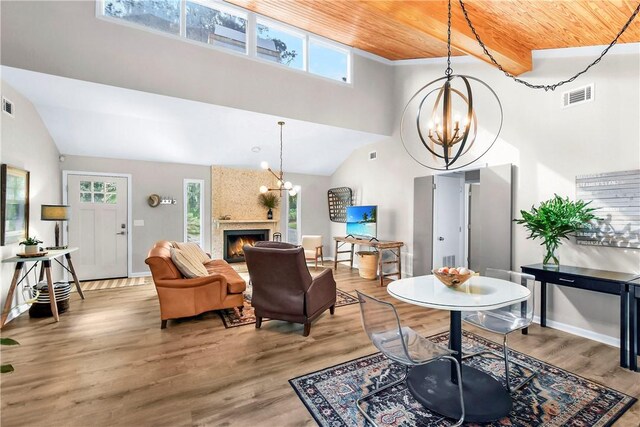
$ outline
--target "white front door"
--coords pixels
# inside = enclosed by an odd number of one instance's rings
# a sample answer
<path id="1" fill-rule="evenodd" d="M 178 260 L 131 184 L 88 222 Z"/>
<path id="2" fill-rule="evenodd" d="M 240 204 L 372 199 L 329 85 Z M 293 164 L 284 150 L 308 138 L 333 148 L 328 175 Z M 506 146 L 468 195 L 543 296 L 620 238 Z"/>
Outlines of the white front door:
<path id="1" fill-rule="evenodd" d="M 435 187 L 434 191 L 433 264 L 434 269 L 444 266 L 454 267 L 466 266 L 466 260 L 464 254 L 463 224 L 464 220 L 464 174 L 455 173 L 450 175 L 436 175 L 434 179 Z"/>
<path id="2" fill-rule="evenodd" d="M 126 177 L 83 175 L 75 175 L 69 174 L 67 185 L 67 202 L 70 206 L 72 216 L 68 222 L 69 238 L 69 246 L 78 247 L 79 251 L 73 255 L 74 266 L 80 280 L 93 280 L 127 276 L 128 224 L 127 218 L 128 182 Z"/>

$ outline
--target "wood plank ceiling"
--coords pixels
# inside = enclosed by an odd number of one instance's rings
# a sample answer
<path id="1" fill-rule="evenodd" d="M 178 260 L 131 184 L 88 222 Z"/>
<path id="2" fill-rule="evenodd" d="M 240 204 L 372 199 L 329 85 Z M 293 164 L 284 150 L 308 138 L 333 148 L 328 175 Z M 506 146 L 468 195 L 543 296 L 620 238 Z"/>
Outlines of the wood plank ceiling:
<path id="1" fill-rule="evenodd" d="M 347 45 L 372 53 L 390 60 L 442 57 L 446 57 L 447 21 L 447 2 L 443 0 L 410 1 L 406 0 L 227 0 L 227 2 Z M 609 44 L 638 5 L 638 1 L 618 0 L 568 0 L 560 1 L 538 0 L 467 0 L 465 3 L 473 24 L 491 52 L 506 70 L 517 75 L 532 69 L 531 50 L 561 48 Z M 452 0 L 452 55 L 469 54 L 489 62 L 467 25 L 457 0 Z M 640 42 L 640 16 L 630 26 L 618 43 Z"/>

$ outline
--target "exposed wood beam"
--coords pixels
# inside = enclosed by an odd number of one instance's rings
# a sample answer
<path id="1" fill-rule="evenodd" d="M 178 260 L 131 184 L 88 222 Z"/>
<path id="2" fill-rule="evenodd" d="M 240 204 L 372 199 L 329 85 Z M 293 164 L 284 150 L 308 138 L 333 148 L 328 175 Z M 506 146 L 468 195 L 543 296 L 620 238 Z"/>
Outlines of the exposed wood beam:
<path id="1" fill-rule="evenodd" d="M 436 39 L 446 43 L 447 39 L 447 1 L 407 1 L 381 0 L 379 1 L 359 1 L 366 7 L 383 13 L 387 18 L 424 33 Z M 532 63 L 531 50 L 511 39 L 499 38 L 498 34 L 493 27 L 499 27 L 499 23 L 483 20 L 481 16 L 472 5 L 466 5 L 473 23 L 488 49 L 505 70 L 515 75 L 522 74 L 532 69 Z M 458 1 L 452 0 L 452 19 L 451 40 L 452 48 L 476 57 L 486 62 L 491 63 L 489 58 L 484 53 L 467 24 Z"/>

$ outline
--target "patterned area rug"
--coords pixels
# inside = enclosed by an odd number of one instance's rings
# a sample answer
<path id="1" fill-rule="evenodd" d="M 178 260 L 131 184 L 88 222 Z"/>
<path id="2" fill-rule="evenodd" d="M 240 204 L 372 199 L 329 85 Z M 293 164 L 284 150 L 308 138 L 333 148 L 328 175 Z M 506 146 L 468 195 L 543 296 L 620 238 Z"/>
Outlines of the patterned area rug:
<path id="1" fill-rule="evenodd" d="M 80 285 L 83 291 L 101 290 L 105 289 L 120 288 L 134 286 L 138 286 L 150 284 L 154 284 L 152 278 L 149 276 L 147 277 L 124 278 L 93 281 L 88 281 L 80 282 Z M 75 286 L 71 288 L 76 293 Z"/>
<path id="2" fill-rule="evenodd" d="M 636 402 L 635 398 L 581 377 L 521 353 L 511 351 L 511 357 L 539 372 L 535 378 L 513 395 L 513 409 L 509 416 L 486 425 L 491 426 L 553 427 L 568 426 L 609 426 Z M 292 379 L 290 383 L 314 418 L 322 426 L 364 426 L 364 419 L 356 409 L 356 400 L 364 394 L 377 388 L 377 381 L 386 384 L 401 377 L 405 369 L 400 365 L 392 362 L 380 353 L 377 353 Z M 408 390 L 404 382 L 369 399 L 363 405 L 379 426 L 450 426 L 451 421 L 426 409 L 414 399 Z M 464 353 L 488 349 L 496 356 L 478 356 L 464 360 L 464 364 L 472 366 L 488 373 L 504 384 L 504 364 L 501 358 L 502 346 L 465 330 L 463 340 Z M 530 373 L 512 364 L 513 380 L 515 384 Z M 448 332 L 429 338 L 446 346 L 448 339 Z"/>
<path id="3" fill-rule="evenodd" d="M 255 324 L 255 316 L 253 307 L 251 305 L 252 288 L 247 278 L 247 288 L 244 293 L 244 308 L 241 316 L 238 309 L 227 309 L 218 311 L 223 321 L 225 327 L 229 328 L 247 325 Z M 337 294 L 336 307 L 344 306 L 358 303 L 358 299 L 347 293 L 339 289 L 336 289 Z M 263 321 L 270 320 L 265 318 Z"/>

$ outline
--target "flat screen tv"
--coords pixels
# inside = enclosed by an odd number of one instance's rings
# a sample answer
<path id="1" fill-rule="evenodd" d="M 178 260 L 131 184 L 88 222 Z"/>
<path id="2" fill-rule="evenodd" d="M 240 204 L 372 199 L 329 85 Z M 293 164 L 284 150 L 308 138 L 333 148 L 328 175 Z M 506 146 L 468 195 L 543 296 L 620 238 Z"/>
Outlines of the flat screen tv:
<path id="1" fill-rule="evenodd" d="M 346 231 L 347 235 L 351 235 L 356 238 L 369 239 L 377 237 L 377 206 L 348 206 L 346 209 L 347 220 Z"/>

